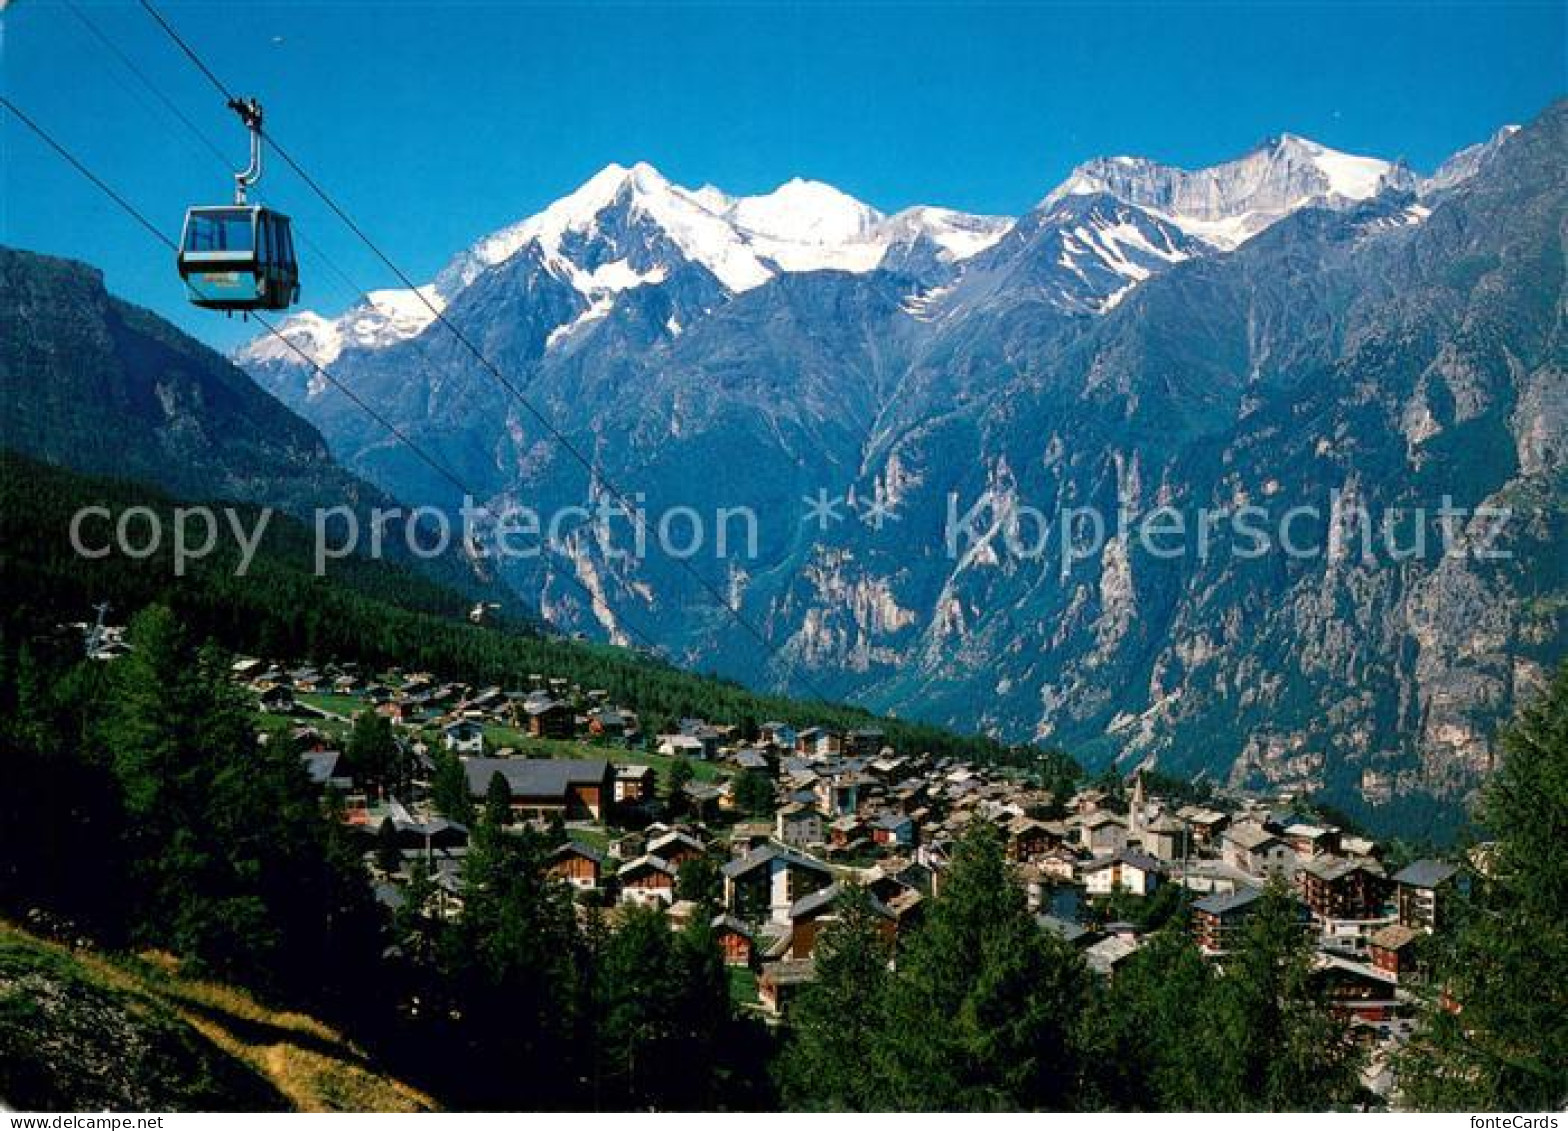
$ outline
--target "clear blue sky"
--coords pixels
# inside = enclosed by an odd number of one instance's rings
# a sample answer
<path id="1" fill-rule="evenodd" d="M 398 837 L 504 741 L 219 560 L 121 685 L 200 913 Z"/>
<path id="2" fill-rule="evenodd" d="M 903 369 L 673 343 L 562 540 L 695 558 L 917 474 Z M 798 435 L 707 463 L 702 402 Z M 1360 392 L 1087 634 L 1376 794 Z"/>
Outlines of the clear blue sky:
<path id="1" fill-rule="evenodd" d="M 887 211 L 920 201 L 1000 214 L 1025 211 L 1082 159 L 1133 152 L 1191 167 L 1231 157 L 1273 132 L 1295 131 L 1341 149 L 1407 159 L 1420 170 L 1507 122 L 1526 120 L 1568 88 L 1568 33 L 1563 2 L 1478 4 L 891 4 L 191 3 L 169 0 L 162 8 L 232 88 L 262 97 L 274 132 L 417 280 L 428 279 L 457 248 L 567 192 L 609 161 L 648 160 L 681 184 L 714 183 L 732 192 L 764 191 L 795 174 L 825 180 Z M 226 200 L 230 182 L 211 156 L 96 42 L 61 0 L 15 0 L 0 16 L 0 82 L 12 97 L 173 234 L 187 202 Z M 243 324 L 187 307 L 168 255 L 1 112 L 0 241 L 88 260 L 105 269 L 112 288 L 224 348 L 250 336 Z M 94 22 L 208 133 L 241 155 L 242 134 L 213 91 L 131 0 L 77 0 Z M 363 286 L 392 286 L 393 280 L 285 169 L 273 165 L 260 197 L 284 209 Z M 336 312 L 350 301 L 344 285 L 307 263 L 305 305 Z"/>

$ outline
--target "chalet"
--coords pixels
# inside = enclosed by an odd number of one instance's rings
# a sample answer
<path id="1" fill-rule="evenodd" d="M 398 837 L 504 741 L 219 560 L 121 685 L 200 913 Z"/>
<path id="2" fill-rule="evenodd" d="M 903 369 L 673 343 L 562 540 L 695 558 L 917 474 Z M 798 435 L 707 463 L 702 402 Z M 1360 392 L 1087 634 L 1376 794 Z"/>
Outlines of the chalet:
<path id="1" fill-rule="evenodd" d="M 621 867 L 616 878 L 621 890 L 621 902 L 649 904 L 655 902 L 662 902 L 667 905 L 673 903 L 675 883 L 677 875 L 676 868 L 660 858 L 644 855 L 628 862 Z"/>
<path id="2" fill-rule="evenodd" d="M 768 918 L 779 923 L 788 923 L 790 909 L 802 897 L 827 886 L 833 879 L 828 866 L 813 858 L 777 845 L 769 844 L 723 866 L 725 904 L 729 910 L 748 922 Z"/>
<path id="3" fill-rule="evenodd" d="M 775 1015 L 782 1015 L 801 988 L 815 980 L 815 969 L 812 960 L 797 961 L 780 961 L 763 964 L 758 980 L 758 994 L 761 1005 L 768 1012 Z"/>
<path id="4" fill-rule="evenodd" d="M 814 781 L 817 775 L 815 764 L 808 759 L 796 754 L 781 755 L 779 761 L 779 772 L 781 776 L 788 778 L 791 782 L 802 783 L 809 783 Z"/>
<path id="5" fill-rule="evenodd" d="M 1228 952 L 1231 940 L 1237 931 L 1243 927 L 1261 898 L 1261 891 L 1251 888 L 1243 888 L 1233 892 L 1214 895 L 1192 903 L 1192 928 L 1195 940 L 1205 954 L 1220 955 Z"/>
<path id="6" fill-rule="evenodd" d="M 1230 823 L 1230 818 L 1225 813 L 1199 806 L 1185 806 L 1177 811 L 1176 816 L 1190 832 L 1195 844 L 1204 847 L 1219 843 L 1221 836 Z"/>
<path id="7" fill-rule="evenodd" d="M 1072 802 L 1073 811 L 1080 816 L 1085 816 L 1099 811 L 1107 801 L 1107 796 L 1104 791 L 1094 788 L 1079 791 L 1074 796 Z"/>
<path id="8" fill-rule="evenodd" d="M 1300 865 L 1296 873 L 1296 884 L 1301 897 L 1313 914 L 1321 920 L 1365 920 L 1380 917 L 1387 892 L 1387 882 L 1379 865 L 1368 861 L 1351 860 L 1330 856 L 1320 856 Z"/>
<path id="9" fill-rule="evenodd" d="M 1289 875 L 1294 865 L 1294 854 L 1288 844 L 1256 823 L 1242 823 L 1229 828 L 1222 836 L 1224 862 L 1233 868 L 1254 877 L 1262 878 Z"/>
<path id="10" fill-rule="evenodd" d="M 595 737 L 617 742 L 622 741 L 636 729 L 633 719 L 625 712 L 613 707 L 597 707 L 587 712 L 587 724 L 589 734 Z"/>
<path id="11" fill-rule="evenodd" d="M 745 748 L 737 752 L 734 759 L 736 765 L 740 770 L 767 774 L 772 774 L 772 764 L 766 754 L 762 750 L 751 748 Z"/>
<path id="12" fill-rule="evenodd" d="M 819 727 L 811 727 L 798 732 L 795 745 L 796 752 L 804 757 L 813 758 L 824 758 L 836 756 L 842 752 L 842 738 L 836 733 Z"/>
<path id="13" fill-rule="evenodd" d="M 1443 923 L 1443 909 L 1457 886 L 1458 869 L 1455 865 L 1435 859 L 1423 859 L 1414 862 L 1395 875 L 1398 923 L 1416 930 L 1430 933 Z"/>
<path id="14" fill-rule="evenodd" d="M 505 696 L 499 687 L 489 686 L 469 696 L 461 705 L 461 710 L 483 713 L 493 713 L 505 703 Z"/>
<path id="15" fill-rule="evenodd" d="M 527 759 L 482 757 L 462 759 L 471 796 L 480 800 L 486 796 L 493 778 L 499 774 L 507 786 L 514 815 L 521 817 L 547 817 L 559 815 L 568 820 L 581 819 L 602 820 L 612 795 L 612 776 L 609 763 L 599 759 Z"/>
<path id="16" fill-rule="evenodd" d="M 819 778 L 815 786 L 818 808 L 831 815 L 838 816 L 853 815 L 859 806 L 859 793 L 862 782 L 861 775 L 854 773 L 840 773 L 830 777 Z"/>
<path id="17" fill-rule="evenodd" d="M 676 868 L 686 861 L 707 855 L 707 850 L 701 841 L 683 832 L 673 830 L 649 840 L 646 849 L 646 854 L 661 859 Z"/>
<path id="18" fill-rule="evenodd" d="M 889 783 L 902 780 L 908 769 L 910 760 L 906 757 L 884 753 L 870 761 L 867 766 L 868 772 L 882 782 Z"/>
<path id="19" fill-rule="evenodd" d="M 341 793 L 351 790 L 354 784 L 341 755 L 335 751 L 322 750 L 303 752 L 300 757 L 312 784 L 323 791 L 331 790 Z"/>
<path id="20" fill-rule="evenodd" d="M 408 815 L 405 810 L 404 815 L 394 818 L 394 830 L 398 846 L 405 850 L 424 854 L 437 853 L 449 853 L 466 849 L 470 838 L 469 829 L 464 825 L 439 816 L 421 820 Z"/>
<path id="21" fill-rule="evenodd" d="M 1077 949 L 1085 949 L 1101 939 L 1100 934 L 1076 922 L 1049 914 L 1036 915 L 1036 921 L 1042 930 L 1047 931 Z"/>
<path id="22" fill-rule="evenodd" d="M 778 840 L 791 847 L 804 847 L 821 843 L 823 839 L 823 826 L 821 816 L 813 806 L 797 803 L 790 803 L 778 809 L 775 815 L 775 835 Z"/>
<path id="23" fill-rule="evenodd" d="M 277 684 L 268 687 L 261 691 L 259 697 L 259 704 L 262 710 L 271 713 L 285 714 L 292 712 L 295 706 L 294 691 L 288 686 L 284 684 Z"/>
<path id="24" fill-rule="evenodd" d="M 758 740 L 760 744 L 770 746 L 780 750 L 795 750 L 797 735 L 795 728 L 784 722 L 766 722 L 760 727 Z"/>
<path id="25" fill-rule="evenodd" d="M 1369 955 L 1371 963 L 1377 969 L 1398 979 L 1409 975 L 1415 969 L 1417 941 L 1421 936 L 1421 931 L 1399 923 L 1393 923 L 1382 928 L 1372 935 L 1369 945 Z"/>
<path id="26" fill-rule="evenodd" d="M 864 822 L 852 814 L 834 819 L 829 826 L 829 843 L 838 848 L 845 848 L 858 841 L 862 841 L 865 830 Z"/>
<path id="27" fill-rule="evenodd" d="M 1162 867 L 1159 861 L 1146 855 L 1123 849 L 1111 857 L 1094 860 L 1084 865 L 1081 870 L 1086 892 L 1091 895 L 1108 895 L 1121 890 L 1135 896 L 1144 897 L 1153 893 L 1159 881 Z"/>
<path id="28" fill-rule="evenodd" d="M 739 854 L 749 852 L 767 843 L 773 836 L 773 823 L 763 820 L 739 821 L 731 828 L 729 836 L 732 852 Z"/>
<path id="29" fill-rule="evenodd" d="M 849 731 L 844 737 L 842 747 L 844 755 L 850 757 L 872 758 L 880 754 L 885 744 L 884 732 L 874 728 L 862 728 Z"/>
<path id="30" fill-rule="evenodd" d="M 626 860 L 633 859 L 643 854 L 647 839 L 645 833 L 631 832 L 612 839 L 607 847 L 607 856 L 617 860 Z"/>
<path id="31" fill-rule="evenodd" d="M 864 886 L 873 896 L 885 903 L 903 893 L 916 890 L 913 886 L 902 880 L 897 875 L 887 873 L 878 868 L 863 877 Z"/>
<path id="32" fill-rule="evenodd" d="M 731 783 L 726 782 L 722 785 L 696 780 L 685 782 L 681 791 L 694 812 L 700 817 L 708 816 L 715 807 L 725 807 L 734 805 Z"/>
<path id="33" fill-rule="evenodd" d="M 322 684 L 322 674 L 312 666 L 303 666 L 288 672 L 288 682 L 298 691 L 308 693 L 316 692 Z"/>
<path id="34" fill-rule="evenodd" d="M 1047 850 L 1043 855 L 1036 856 L 1032 863 L 1038 870 L 1043 879 L 1064 883 L 1074 883 L 1077 878 L 1079 865 L 1078 858 L 1071 848 L 1064 846 Z"/>
<path id="35" fill-rule="evenodd" d="M 1019 817 L 1008 823 L 1004 830 L 1007 836 L 1007 848 L 1009 857 L 1015 861 L 1031 860 L 1060 845 L 1064 839 L 1065 829 L 1027 817 Z"/>
<path id="36" fill-rule="evenodd" d="M 817 938 L 823 928 L 835 920 L 838 903 L 844 893 L 839 884 L 833 883 L 798 900 L 790 909 L 788 919 L 791 935 L 789 957 L 798 960 L 812 957 Z M 890 908 L 867 891 L 866 898 L 872 913 L 877 920 L 879 930 L 890 945 L 897 937 L 898 919 Z"/>
<path id="37" fill-rule="evenodd" d="M 614 800 L 617 804 L 632 805 L 653 800 L 657 789 L 657 771 L 652 767 L 647 765 L 619 764 L 614 768 L 613 791 Z"/>
<path id="38" fill-rule="evenodd" d="M 442 744 L 444 749 L 463 755 L 483 755 L 485 742 L 483 726 L 477 721 L 472 719 L 461 719 L 449 724 L 442 729 Z"/>
<path id="39" fill-rule="evenodd" d="M 1182 858 L 1189 850 L 1187 831 L 1183 823 L 1172 817 L 1162 815 L 1151 820 L 1140 829 L 1140 841 L 1145 851 L 1158 859 L 1169 862 Z"/>
<path id="40" fill-rule="evenodd" d="M 395 723 L 405 723 L 409 721 L 412 713 L 412 708 L 406 699 L 397 699 L 393 698 L 377 704 L 375 708 L 377 714 Z"/>
<path id="41" fill-rule="evenodd" d="M 905 846 L 913 844 L 915 832 L 913 820 L 906 814 L 888 812 L 881 815 L 874 820 L 871 827 L 872 837 L 875 843 L 884 846 Z"/>
<path id="42" fill-rule="evenodd" d="M 700 751 L 692 756 L 707 760 L 717 757 L 726 734 L 724 730 L 709 724 L 701 719 L 687 718 L 681 720 L 679 726 L 679 736 L 700 743 Z"/>
<path id="43" fill-rule="evenodd" d="M 671 757 L 682 757 L 699 760 L 706 758 L 708 747 L 699 737 L 683 734 L 661 735 L 657 751 L 660 755 Z"/>
<path id="44" fill-rule="evenodd" d="M 1368 837 L 1340 834 L 1340 853 L 1347 856 L 1382 860 L 1382 848 L 1375 841 Z"/>
<path id="45" fill-rule="evenodd" d="M 1307 860 L 1339 853 L 1340 849 L 1339 829 L 1319 826 L 1310 823 L 1298 822 L 1283 828 L 1282 837 L 1300 859 Z"/>
<path id="46" fill-rule="evenodd" d="M 750 966 L 755 952 L 756 941 L 752 932 L 741 920 L 727 913 L 722 913 L 712 918 L 711 927 L 714 937 L 727 965 Z"/>
<path id="47" fill-rule="evenodd" d="M 579 889 L 587 890 L 599 888 L 605 859 L 603 853 L 592 847 L 575 841 L 570 841 L 551 852 L 549 859 L 549 873 Z"/>
<path id="48" fill-rule="evenodd" d="M 1121 817 L 1104 810 L 1096 809 L 1083 817 L 1079 827 L 1080 843 L 1083 848 L 1096 855 L 1113 854 L 1126 847 L 1127 824 Z"/>
<path id="49" fill-rule="evenodd" d="M 1141 948 L 1141 942 L 1136 938 L 1121 934 L 1113 934 L 1095 942 L 1083 950 L 1084 961 L 1090 969 L 1105 978 L 1113 977 L 1117 969 Z"/>
<path id="50" fill-rule="evenodd" d="M 1313 958 L 1313 979 L 1320 994 L 1327 999 L 1330 1008 L 1341 1017 L 1369 1024 L 1383 1024 L 1394 1020 L 1401 1008 L 1396 978 L 1384 969 L 1337 954 L 1319 951 Z"/>
<path id="51" fill-rule="evenodd" d="M 532 737 L 561 740 L 571 739 L 575 732 L 575 714 L 568 704 L 546 697 L 537 698 L 531 697 L 522 705 L 528 731 Z"/>

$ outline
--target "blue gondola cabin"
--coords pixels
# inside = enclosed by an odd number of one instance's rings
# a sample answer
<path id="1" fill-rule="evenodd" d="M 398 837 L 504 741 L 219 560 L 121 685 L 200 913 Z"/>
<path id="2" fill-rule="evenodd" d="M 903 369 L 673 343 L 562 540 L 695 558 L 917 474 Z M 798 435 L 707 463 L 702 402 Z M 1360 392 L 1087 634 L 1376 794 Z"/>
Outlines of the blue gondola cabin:
<path id="1" fill-rule="evenodd" d="M 228 311 L 283 310 L 299 299 L 298 271 L 289 217 L 256 204 L 195 207 L 188 210 L 177 263 L 192 303 L 205 308 Z"/>

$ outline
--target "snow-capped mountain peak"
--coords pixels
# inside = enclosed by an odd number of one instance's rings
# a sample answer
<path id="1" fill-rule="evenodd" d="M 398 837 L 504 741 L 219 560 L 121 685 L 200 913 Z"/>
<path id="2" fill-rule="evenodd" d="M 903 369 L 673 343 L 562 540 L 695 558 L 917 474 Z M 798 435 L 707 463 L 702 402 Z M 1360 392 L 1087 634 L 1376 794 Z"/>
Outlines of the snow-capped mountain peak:
<path id="1" fill-rule="evenodd" d="M 1042 254 L 1068 309 L 1094 312 L 1109 309 L 1129 287 L 1185 258 L 1237 247 L 1279 220 L 1305 207 L 1348 208 L 1390 189 L 1426 195 L 1455 185 L 1474 173 L 1512 133 L 1506 129 L 1487 142 L 1458 153 L 1431 178 L 1420 181 L 1404 164 L 1336 150 L 1298 134 L 1281 133 L 1228 162 L 1192 171 L 1133 156 L 1099 158 L 1082 164 L 1022 222 L 919 205 L 888 215 L 827 183 L 796 176 L 765 193 L 736 196 L 710 184 L 693 190 L 673 182 L 647 162 L 607 165 L 547 207 L 476 241 L 420 291 L 379 291 L 335 319 L 304 311 L 282 323 L 283 334 L 322 365 L 351 348 L 379 348 L 418 335 L 475 280 L 532 248 L 540 266 L 582 297 L 571 324 L 584 328 L 604 318 L 627 290 L 664 284 L 690 266 L 716 279 L 720 298 L 761 287 L 780 274 L 832 270 L 862 273 L 884 268 L 919 279 L 922 288 L 949 286 L 956 268 L 990 277 L 1016 244 Z M 268 336 L 239 351 L 240 361 L 299 364 L 292 350 Z M 1088 222 L 1067 214 L 1106 196 L 1139 215 L 1095 211 Z M 710 295 L 676 321 L 683 326 L 712 305 Z"/>
<path id="2" fill-rule="evenodd" d="M 628 167 L 613 163 L 539 213 L 477 242 L 463 258 L 461 275 L 466 283 L 478 272 L 504 262 L 530 243 L 538 243 L 547 260 L 558 255 L 568 233 L 587 234 L 610 227 L 604 215 L 608 209 L 623 208 L 628 216 L 650 222 L 687 259 L 708 268 L 731 292 L 742 292 L 763 284 L 777 273 L 836 269 L 862 273 L 877 268 L 890 245 L 918 230 L 932 238 L 954 262 L 974 254 L 996 240 L 1011 221 L 1005 218 L 977 217 L 950 210 L 918 206 L 890 217 L 825 182 L 795 177 L 767 193 L 734 197 L 709 184 L 694 190 L 673 183 L 645 162 Z"/>
<path id="3" fill-rule="evenodd" d="M 375 348 L 410 338 L 422 332 L 445 306 L 445 299 L 432 283 L 417 290 L 389 289 L 369 292 L 362 301 L 334 320 L 307 309 L 281 322 L 277 336 L 265 333 L 240 351 L 241 361 L 301 364 L 300 351 L 324 367 L 337 359 L 346 348 Z"/>
<path id="4" fill-rule="evenodd" d="M 1279 138 L 1272 148 L 1277 152 L 1290 155 L 1306 162 L 1320 173 L 1326 182 L 1328 194 L 1349 201 L 1365 200 L 1380 192 L 1391 175 L 1397 176 L 1395 164 L 1376 158 L 1355 155 L 1332 149 L 1298 135 L 1286 133 Z"/>
<path id="5" fill-rule="evenodd" d="M 892 247 L 926 235 L 946 264 L 964 260 L 998 240 L 1012 220 L 924 207 L 911 208 L 890 217 L 825 182 L 794 177 L 768 193 L 734 197 L 710 185 L 694 190 L 673 183 L 646 161 L 630 165 L 611 163 L 543 210 L 484 237 L 456 256 L 422 293 L 440 309 L 483 274 L 508 262 L 526 248 L 535 248 L 545 269 L 581 293 L 589 309 L 603 315 L 620 291 L 664 281 L 681 262 L 702 266 L 732 295 L 761 286 L 780 273 L 838 270 L 860 273 L 876 270 Z M 354 346 L 378 347 L 419 334 L 435 317 L 411 291 L 385 291 L 334 320 L 307 310 L 285 321 L 283 330 L 322 365 Z M 298 362 L 298 357 L 276 340 L 260 339 L 240 352 L 241 362 Z"/>
<path id="6" fill-rule="evenodd" d="M 809 245 L 842 245 L 866 240 L 883 218 L 879 212 L 826 183 L 794 177 L 769 193 L 730 200 L 726 213 L 729 219 L 746 234 L 770 240 Z"/>
<path id="7" fill-rule="evenodd" d="M 1306 206 L 1343 207 L 1372 197 L 1386 188 L 1414 189 L 1416 179 L 1402 164 L 1338 151 L 1299 135 L 1286 133 L 1267 140 L 1236 160 L 1197 170 L 1188 170 L 1135 157 L 1099 158 L 1079 166 L 1044 202 L 1047 207 L 1069 196 L 1105 193 L 1146 210 L 1219 249 L 1232 249 L 1285 216 Z"/>
<path id="8" fill-rule="evenodd" d="M 930 240 L 938 249 L 940 258 L 947 263 L 957 263 L 972 258 L 996 244 L 1015 223 L 1011 217 L 978 215 L 930 206 L 914 206 L 894 214 L 884 222 L 883 227 L 890 246 L 911 243 L 922 238 Z"/>

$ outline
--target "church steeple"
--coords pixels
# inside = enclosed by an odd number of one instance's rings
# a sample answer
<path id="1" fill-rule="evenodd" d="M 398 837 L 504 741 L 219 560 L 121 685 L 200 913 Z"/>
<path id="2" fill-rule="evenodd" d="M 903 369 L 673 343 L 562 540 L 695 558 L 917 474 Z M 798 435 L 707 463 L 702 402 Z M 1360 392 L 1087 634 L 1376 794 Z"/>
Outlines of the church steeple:
<path id="1" fill-rule="evenodd" d="M 1144 819 L 1146 802 L 1144 789 L 1143 774 L 1141 770 L 1135 772 L 1134 785 L 1129 809 L 1128 824 L 1130 832 L 1142 832 L 1142 824 Z"/>

